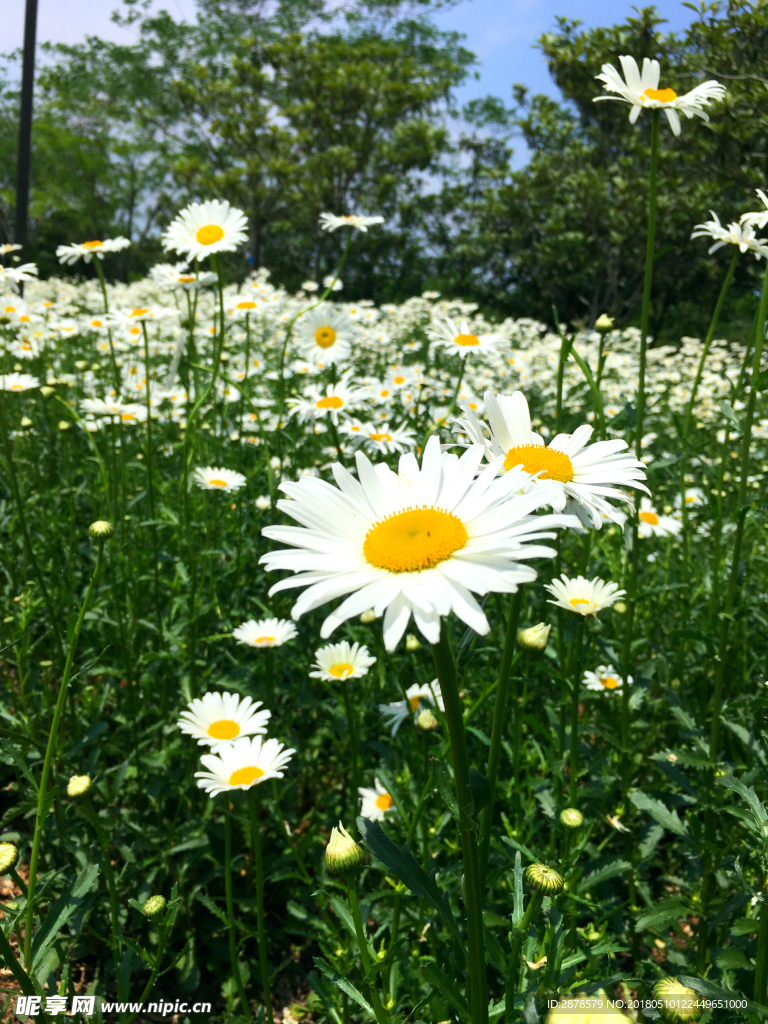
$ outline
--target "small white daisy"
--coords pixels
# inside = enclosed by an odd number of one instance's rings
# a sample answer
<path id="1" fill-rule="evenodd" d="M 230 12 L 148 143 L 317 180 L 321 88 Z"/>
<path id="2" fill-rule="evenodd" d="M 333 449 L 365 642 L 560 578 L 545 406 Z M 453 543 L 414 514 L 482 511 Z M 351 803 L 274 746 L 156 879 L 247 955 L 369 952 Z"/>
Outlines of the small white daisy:
<path id="1" fill-rule="evenodd" d="M 693 487 L 685 489 L 685 504 L 687 508 L 703 506 L 706 502 L 706 498 L 702 489 L 697 487 Z M 678 492 L 675 497 L 675 507 L 679 510 L 682 506 L 681 496 Z"/>
<path id="2" fill-rule="evenodd" d="M 544 586 L 556 600 L 547 602 L 585 616 L 595 615 L 600 611 L 611 606 L 620 597 L 626 594 L 625 590 L 619 588 L 616 582 L 606 582 L 599 578 L 589 580 L 582 576 L 571 578 L 562 573 L 560 579 L 554 579 Z"/>
<path id="3" fill-rule="evenodd" d="M 339 216 L 325 212 L 320 214 L 319 221 L 321 228 L 329 232 L 333 232 L 342 227 L 348 227 L 356 229 L 363 232 L 367 232 L 369 226 L 381 224 L 385 221 L 382 216 L 344 215 Z"/>
<path id="4" fill-rule="evenodd" d="M 653 536 L 662 537 L 678 535 L 682 529 L 682 524 L 679 520 L 667 515 L 659 514 L 654 508 L 649 498 L 643 497 L 638 515 L 638 537 L 648 538 Z"/>
<path id="5" fill-rule="evenodd" d="M 248 238 L 247 230 L 248 224 L 243 212 L 230 206 L 227 201 L 213 200 L 200 203 L 192 203 L 179 213 L 162 236 L 163 247 L 185 256 L 189 259 L 199 259 L 212 254 L 237 250 Z"/>
<path id="6" fill-rule="evenodd" d="M 361 798 L 361 816 L 373 820 L 383 820 L 388 812 L 394 810 L 394 800 L 376 778 L 373 789 L 362 787 L 358 788 L 358 793 Z"/>
<path id="7" fill-rule="evenodd" d="M 235 492 L 247 484 L 245 476 L 239 472 L 217 467 L 202 467 L 196 469 L 194 475 L 195 481 L 200 488 L 207 490 L 217 490 L 227 493 Z"/>
<path id="8" fill-rule="evenodd" d="M 583 683 L 589 690 L 598 692 L 609 691 L 616 691 L 621 692 L 623 681 L 622 677 L 609 665 L 600 665 L 593 671 L 588 670 L 584 672 Z M 632 683 L 632 678 L 630 675 L 629 680 L 630 686 Z"/>
<path id="9" fill-rule="evenodd" d="M 296 414 L 301 422 L 311 419 L 329 417 L 336 424 L 340 416 L 346 416 L 348 412 L 361 404 L 366 394 L 363 390 L 350 386 L 348 372 L 334 385 L 329 383 L 323 392 L 318 386 L 312 386 L 306 389 L 306 398 L 289 399 L 288 404 L 292 407 L 290 415 Z"/>
<path id="10" fill-rule="evenodd" d="M 345 641 L 339 643 L 327 645 L 315 651 L 315 670 L 309 673 L 310 677 L 328 681 L 334 681 L 339 679 L 360 678 L 366 675 L 370 667 L 376 662 L 376 658 L 370 655 L 367 646 Z"/>
<path id="11" fill-rule="evenodd" d="M 56 255 L 61 264 L 72 265 L 82 258 L 86 263 L 90 263 L 94 255 L 101 261 L 106 254 L 120 251 L 130 246 L 130 240 L 122 236 L 114 239 L 96 240 L 57 246 Z"/>
<path id="12" fill-rule="evenodd" d="M 485 352 L 494 349 L 506 340 L 502 334 L 476 334 L 466 321 L 458 323 L 449 318 L 445 318 L 430 326 L 427 333 L 432 341 L 436 344 L 447 349 L 463 358 L 472 353 Z"/>
<path id="13" fill-rule="evenodd" d="M 386 704 L 379 704 L 379 711 L 385 719 L 385 723 L 391 730 L 391 735 L 395 736 L 403 722 L 410 717 L 415 721 L 425 704 L 437 705 L 443 712 L 444 704 L 438 680 L 434 679 L 427 687 L 415 683 L 406 690 L 406 699 Z"/>
<path id="14" fill-rule="evenodd" d="M 34 376 L 27 374 L 14 372 L 0 377 L 0 389 L 10 392 L 20 393 L 40 386 L 39 380 Z"/>
<path id="15" fill-rule="evenodd" d="M 352 343 L 355 337 L 354 330 L 350 319 L 344 312 L 323 304 L 301 317 L 296 326 L 295 337 L 297 345 L 303 357 L 317 363 L 328 364 L 346 360 L 350 357 Z"/>
<path id="16" fill-rule="evenodd" d="M 289 620 L 274 618 L 268 618 L 259 620 L 249 620 L 233 630 L 233 637 L 241 644 L 262 648 L 271 648 L 280 646 L 296 637 L 298 630 L 294 623 Z"/>
<path id="17" fill-rule="evenodd" d="M 201 757 L 201 764 L 208 770 L 195 772 L 199 788 L 204 789 L 212 798 L 223 792 L 238 789 L 245 790 L 273 778 L 283 778 L 283 769 L 296 751 L 292 749 L 285 749 L 284 745 L 273 738 L 265 739 L 261 736 L 240 738 L 221 748 L 217 754 L 206 754 Z"/>
<path id="18" fill-rule="evenodd" d="M 243 698 L 231 693 L 208 692 L 201 698 L 192 700 L 188 705 L 188 709 L 181 714 L 178 726 L 183 733 L 193 736 L 200 745 L 209 745 L 216 754 L 222 746 L 227 746 L 241 737 L 266 733 L 271 711 L 262 708 L 262 702 L 254 702 L 247 696 Z"/>

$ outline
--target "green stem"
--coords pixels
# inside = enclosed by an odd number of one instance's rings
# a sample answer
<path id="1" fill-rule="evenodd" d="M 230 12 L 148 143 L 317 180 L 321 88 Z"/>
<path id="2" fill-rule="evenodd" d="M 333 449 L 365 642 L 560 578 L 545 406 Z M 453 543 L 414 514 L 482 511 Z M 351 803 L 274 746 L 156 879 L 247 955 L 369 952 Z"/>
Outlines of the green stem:
<path id="1" fill-rule="evenodd" d="M 120 967 L 122 959 L 122 940 L 119 919 L 119 908 L 115 878 L 109 854 L 109 841 L 104 835 L 95 810 L 89 796 L 85 795 L 82 799 L 82 809 L 93 828 L 102 853 L 105 876 L 109 894 L 113 953 L 118 986 L 120 982 Z"/>
<path id="2" fill-rule="evenodd" d="M 350 907 L 352 914 L 357 942 L 360 953 L 364 974 L 368 987 L 375 1018 L 378 1024 L 388 1024 L 389 1018 L 382 1006 L 375 979 L 371 973 L 371 961 L 360 910 L 354 879 L 348 876 L 347 885 Z"/>
<path id="3" fill-rule="evenodd" d="M 356 721 L 346 680 L 341 680 L 341 687 L 344 706 L 348 724 L 352 791 L 353 810 L 356 805 L 360 781 L 359 762 L 359 740 Z"/>
<path id="4" fill-rule="evenodd" d="M 260 830 L 258 815 L 258 798 L 255 786 L 247 790 L 253 861 L 256 874 L 257 920 L 257 938 L 260 970 L 266 1015 L 266 1022 L 270 1024 L 273 1020 L 273 1013 L 270 982 L 271 970 L 267 955 L 264 903 L 264 876 Z"/>
<path id="5" fill-rule="evenodd" d="M 53 755 L 58 736 L 59 726 L 65 704 L 72 667 L 81 629 L 90 601 L 94 585 L 101 569 L 104 539 L 98 541 L 98 550 L 96 563 L 68 643 L 66 661 L 48 739 L 37 797 L 37 805 L 32 847 L 30 860 L 24 943 L 24 963 L 28 971 L 31 967 L 31 952 L 33 932 L 34 900 L 37 870 L 44 823 L 51 804 L 48 800 L 48 783 L 51 770 Z"/>
<path id="6" fill-rule="evenodd" d="M 571 703 L 570 767 L 569 794 L 569 803 L 571 807 L 576 807 L 577 793 L 578 762 L 579 736 L 579 703 L 581 680 L 583 639 L 585 624 L 585 619 L 582 615 L 577 625 L 574 648 Z"/>
<path id="7" fill-rule="evenodd" d="M 759 922 L 754 991 L 754 1001 L 761 1005 L 768 1003 L 767 993 L 768 983 L 768 901 L 764 892 L 759 907 Z"/>
<path id="8" fill-rule="evenodd" d="M 442 618 L 440 640 L 432 648 L 438 678 L 445 706 L 445 715 L 449 733 L 459 813 L 459 826 L 464 872 L 465 901 L 467 914 L 467 957 L 469 973 L 469 1002 L 473 1024 L 487 1024 L 488 1016 L 487 977 L 485 959 L 482 911 L 482 897 L 478 853 L 474 829 L 474 803 L 469 785 L 469 757 L 461 704 L 449 642 L 446 621 Z"/>
<path id="9" fill-rule="evenodd" d="M 507 965 L 507 972 L 505 998 L 505 1024 L 512 1024 L 515 1018 L 515 995 L 519 971 L 519 962 L 523 943 L 534 920 L 538 914 L 543 902 L 543 892 L 534 891 L 531 896 L 522 921 L 514 937 Z"/>
<path id="10" fill-rule="evenodd" d="M 120 390 L 120 376 L 117 365 L 114 349 L 111 328 L 107 328 L 107 332 L 110 351 L 110 357 L 115 393 L 115 398 L 119 400 Z M 105 279 L 101 260 L 96 255 L 93 260 L 99 279 L 103 297 L 105 314 L 109 314 L 109 305 Z"/>
<path id="11" fill-rule="evenodd" d="M 146 321 L 141 321 L 144 345 L 145 365 L 145 398 L 147 419 L 146 424 L 148 496 L 151 527 L 153 558 L 153 569 L 155 600 L 155 612 L 158 630 L 162 639 L 163 629 L 160 596 L 159 565 L 159 546 L 157 528 L 155 517 L 154 473 L 153 456 L 152 418 L 151 399 L 149 341 Z"/>
<path id="12" fill-rule="evenodd" d="M 153 989 L 159 973 L 164 952 L 168 925 L 168 918 L 167 914 L 159 928 L 157 949 L 154 960 L 154 963 L 150 977 L 140 997 L 139 1003 L 146 1003 L 149 995 Z M 132 1024 L 139 1012 L 135 1012 L 129 1017 L 126 1024 Z"/>
<path id="13" fill-rule="evenodd" d="M 229 794 L 225 793 L 227 804 L 225 808 L 225 888 L 230 959 L 233 975 L 244 1013 L 251 1022 L 252 1017 L 249 1003 L 245 991 L 240 973 L 235 928 L 232 887 L 232 838 L 231 811 L 229 807 Z"/>
<path id="14" fill-rule="evenodd" d="M 490 851 L 490 834 L 500 758 L 502 734 L 506 723 L 506 708 L 510 685 L 511 667 L 514 655 L 518 624 L 524 596 L 524 588 L 521 584 L 511 598 L 504 645 L 500 666 L 488 761 L 488 775 L 490 794 L 489 804 L 482 812 L 480 826 L 480 848 L 479 859 L 481 887 L 483 889 Z M 514 710 L 515 718 L 519 712 L 515 706 Z"/>

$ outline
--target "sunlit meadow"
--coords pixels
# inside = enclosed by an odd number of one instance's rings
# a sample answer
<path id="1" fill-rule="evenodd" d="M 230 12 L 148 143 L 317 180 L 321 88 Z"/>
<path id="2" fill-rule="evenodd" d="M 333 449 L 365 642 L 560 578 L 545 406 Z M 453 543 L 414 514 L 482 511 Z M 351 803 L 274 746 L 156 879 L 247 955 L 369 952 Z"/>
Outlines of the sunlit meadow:
<path id="1" fill-rule="evenodd" d="M 3 620 L 2 983 L 7 1019 L 55 1016 L 66 1006 L 75 1019 L 162 1020 L 159 1002 L 176 1021 L 472 1022 L 760 1021 L 768 1014 L 766 745 L 766 484 L 768 432 L 763 351 L 768 287 L 754 297 L 754 328 L 745 346 L 718 335 L 718 318 L 738 260 L 767 260 L 768 199 L 745 195 L 742 222 L 726 225 L 705 210 L 689 244 L 720 251 L 723 291 L 700 299 L 713 312 L 709 335 L 660 346 L 649 336 L 660 147 L 717 113 L 724 89 L 709 81 L 683 95 L 659 86 L 659 64 L 622 58 L 622 71 L 603 66 L 604 98 L 627 103 L 638 130 L 649 133 L 648 240 L 640 326 L 617 329 L 606 315 L 587 331 L 525 319 L 493 322 L 474 304 L 428 292 L 396 306 L 345 302 L 343 280 L 361 232 L 387 231 L 381 217 L 323 214 L 319 229 L 343 234 L 345 248 L 336 274 L 289 294 L 263 267 L 238 283 L 225 283 L 220 257 L 247 244 L 246 217 L 217 198 L 186 207 L 163 236 L 169 260 L 134 285 L 108 283 L 110 259 L 127 239 L 75 241 L 59 251 L 63 277 L 44 281 L 6 245 L 0 275 Z"/>

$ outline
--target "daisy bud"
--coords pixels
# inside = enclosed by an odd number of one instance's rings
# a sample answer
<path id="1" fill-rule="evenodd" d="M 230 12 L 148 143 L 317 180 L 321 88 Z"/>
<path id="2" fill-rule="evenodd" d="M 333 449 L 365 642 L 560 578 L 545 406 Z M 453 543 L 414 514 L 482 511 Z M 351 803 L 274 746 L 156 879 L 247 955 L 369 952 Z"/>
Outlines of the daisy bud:
<path id="1" fill-rule="evenodd" d="M 89 527 L 89 534 L 93 539 L 108 540 L 114 536 L 114 526 L 109 522 L 104 520 L 100 520 L 92 523 Z"/>
<path id="2" fill-rule="evenodd" d="M 417 637 L 413 634 L 406 634 L 406 651 L 416 651 L 420 649 L 422 645 Z"/>
<path id="3" fill-rule="evenodd" d="M 565 808 L 560 814 L 559 819 L 562 826 L 569 830 L 578 830 L 583 826 L 584 822 L 583 814 L 577 808 Z"/>
<path id="4" fill-rule="evenodd" d="M 0 843 L 0 875 L 6 874 L 14 867 L 18 860 L 18 848 L 12 843 L 8 842 Z"/>
<path id="5" fill-rule="evenodd" d="M 667 1024 L 688 1024 L 698 1021 L 702 1013 L 702 1008 L 696 1005 L 698 1001 L 698 996 L 694 989 L 685 986 L 674 977 L 668 977 L 658 981 L 653 987 L 653 998 L 659 1003 L 658 1008 L 662 1020 Z"/>
<path id="6" fill-rule="evenodd" d="M 339 821 L 339 828 L 333 828 L 325 853 L 325 866 L 330 874 L 344 874 L 360 867 L 364 858 L 364 852 L 362 848 L 349 834 Z"/>
<path id="7" fill-rule="evenodd" d="M 97 362 L 91 365 L 90 369 L 94 372 L 98 372 L 101 368 L 101 364 Z"/>
<path id="8" fill-rule="evenodd" d="M 87 370 L 88 363 L 84 360 L 79 360 L 75 362 L 76 368 L 81 371 Z"/>
<path id="9" fill-rule="evenodd" d="M 518 631 L 517 638 L 518 644 L 525 649 L 533 651 L 545 651 L 552 626 L 543 622 L 538 624 Z"/>
<path id="10" fill-rule="evenodd" d="M 377 616 L 373 609 L 369 609 L 360 615 L 360 622 L 363 624 L 369 624 L 377 620 Z"/>
<path id="11" fill-rule="evenodd" d="M 55 392 L 55 388 L 45 385 L 47 386 L 43 386 L 39 389 L 42 396 L 47 399 L 51 397 Z"/>
<path id="12" fill-rule="evenodd" d="M 438 721 L 432 712 L 427 708 L 426 708 L 420 712 L 416 720 L 417 727 L 425 731 L 431 731 L 438 727 Z"/>
<path id="13" fill-rule="evenodd" d="M 614 321 L 612 318 L 605 314 L 601 314 L 597 319 L 595 323 L 595 329 L 601 333 L 606 333 L 612 329 Z"/>
<path id="14" fill-rule="evenodd" d="M 58 424 L 58 429 L 63 432 L 70 430 L 70 424 L 68 421 L 60 420 Z"/>
<path id="15" fill-rule="evenodd" d="M 165 912 L 166 906 L 166 899 L 161 895 L 155 895 L 148 898 L 142 907 L 142 912 L 148 919 L 153 920 L 159 917 Z"/>
<path id="16" fill-rule="evenodd" d="M 67 795 L 71 798 L 78 798 L 88 793 L 92 786 L 91 776 L 87 775 L 80 775 L 72 776 L 69 781 L 67 787 Z"/>
<path id="17" fill-rule="evenodd" d="M 626 603 L 622 601 L 618 601 L 613 604 L 614 611 L 620 614 L 625 614 L 627 609 Z"/>
<path id="18" fill-rule="evenodd" d="M 534 890 L 542 893 L 547 896 L 553 896 L 562 892 L 564 884 L 561 875 L 551 867 L 540 863 L 530 865 L 526 868 L 524 877 L 528 883 Z"/>
<path id="19" fill-rule="evenodd" d="M 30 429 L 33 425 L 33 421 L 28 417 L 25 416 L 21 418 L 20 424 L 23 429 Z"/>

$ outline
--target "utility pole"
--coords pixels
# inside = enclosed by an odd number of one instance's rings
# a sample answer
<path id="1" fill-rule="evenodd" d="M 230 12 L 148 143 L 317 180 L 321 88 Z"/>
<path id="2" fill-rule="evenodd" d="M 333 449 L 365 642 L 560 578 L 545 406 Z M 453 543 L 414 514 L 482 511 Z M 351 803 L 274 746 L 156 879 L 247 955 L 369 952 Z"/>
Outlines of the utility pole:
<path id="1" fill-rule="evenodd" d="M 24 247 L 27 242 L 28 214 L 30 183 L 31 143 L 37 18 L 38 0 L 26 0 L 19 132 L 18 141 L 15 222 L 14 242 Z"/>

